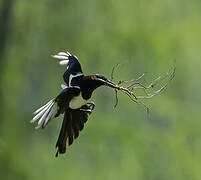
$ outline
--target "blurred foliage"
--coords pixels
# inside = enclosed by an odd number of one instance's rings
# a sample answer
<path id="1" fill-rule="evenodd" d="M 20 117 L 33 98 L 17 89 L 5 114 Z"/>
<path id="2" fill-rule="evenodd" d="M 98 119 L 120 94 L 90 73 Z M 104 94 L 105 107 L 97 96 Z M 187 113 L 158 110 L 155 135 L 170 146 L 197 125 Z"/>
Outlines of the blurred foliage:
<path id="1" fill-rule="evenodd" d="M 141 0 L 101 0 L 70 1 L 64 0 L 37 0 L 33 1 L 19 0 L 12 3 L 9 29 L 3 51 L 0 52 L 1 106 L 0 135 L 0 179 L 78 179 L 82 180 L 89 179 L 126 179 L 149 180 L 188 180 L 201 179 L 201 112 L 200 97 L 201 87 L 200 79 L 201 57 L 201 25 L 200 21 L 201 15 L 201 1 L 195 0 L 153 0 L 149 1 Z M 144 109 L 128 100 L 123 94 L 119 96 L 119 105 L 114 109 L 115 98 L 112 90 L 104 87 L 97 90 L 94 94 L 93 99 L 97 105 L 95 111 L 91 116 L 80 136 L 68 150 L 66 154 L 56 159 L 54 146 L 61 126 L 62 117 L 51 122 L 46 130 L 36 131 L 29 121 L 32 117 L 32 112 L 60 92 L 60 85 L 63 81 L 62 74 L 66 69 L 60 66 L 49 56 L 62 50 L 67 50 L 79 57 L 85 74 L 100 73 L 109 77 L 112 67 L 119 62 L 123 64 L 115 74 L 116 79 L 120 80 L 135 78 L 146 71 L 146 81 L 150 80 L 167 71 L 169 67 L 175 64 L 177 68 L 176 76 L 164 93 L 145 102 L 151 109 L 150 116 L 146 115 Z M 0 0 L 0 16 L 3 9 L 3 4 L 8 0 Z"/>

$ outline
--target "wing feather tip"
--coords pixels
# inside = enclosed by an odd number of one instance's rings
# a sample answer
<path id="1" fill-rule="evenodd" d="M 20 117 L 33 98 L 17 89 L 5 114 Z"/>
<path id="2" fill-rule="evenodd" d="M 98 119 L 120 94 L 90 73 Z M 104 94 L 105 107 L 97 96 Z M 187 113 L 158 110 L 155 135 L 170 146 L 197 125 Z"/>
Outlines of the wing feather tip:
<path id="1" fill-rule="evenodd" d="M 53 100 L 49 101 L 46 105 L 42 106 L 45 108 L 42 108 L 44 109 L 38 108 L 42 110 L 38 111 L 37 109 L 37 113 L 35 110 L 36 113 L 32 120 L 30 120 L 30 123 L 32 123 L 36 122 L 38 120 L 38 125 L 34 128 L 37 129 L 39 129 L 42 125 L 42 129 L 44 129 L 48 123 L 53 117 L 53 114 L 56 112 L 52 112 L 52 110 L 55 111 L 55 109 L 53 109 L 53 108 L 55 104 L 56 103 Z M 40 118 L 40 119 L 39 121 L 38 119 Z"/>
<path id="2" fill-rule="evenodd" d="M 63 60 L 62 60 L 58 63 L 61 65 L 68 65 L 69 61 L 70 60 L 65 59 Z"/>
<path id="3" fill-rule="evenodd" d="M 36 126 L 35 129 L 37 130 L 42 126 Z"/>
<path id="4" fill-rule="evenodd" d="M 36 121 L 33 121 L 33 119 L 28 122 L 33 123 Z"/>

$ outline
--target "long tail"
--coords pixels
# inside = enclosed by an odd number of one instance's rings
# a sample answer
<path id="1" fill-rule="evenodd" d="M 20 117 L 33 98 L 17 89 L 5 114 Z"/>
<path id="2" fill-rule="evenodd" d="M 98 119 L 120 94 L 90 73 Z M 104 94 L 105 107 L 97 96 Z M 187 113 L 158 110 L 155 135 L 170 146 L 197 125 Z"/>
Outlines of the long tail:
<path id="1" fill-rule="evenodd" d="M 88 119 L 88 114 L 89 116 L 90 112 L 86 110 L 91 110 L 89 106 L 88 105 L 84 105 L 80 108 L 83 110 L 76 109 L 78 110 L 72 109 L 67 109 L 64 114 L 64 117 L 62 125 L 58 139 L 56 145 L 57 150 L 56 157 L 60 154 L 64 154 L 66 151 L 67 142 L 68 142 L 68 146 L 72 145 L 74 140 L 79 137 L 79 132 L 83 130 L 84 126 Z"/>
<path id="2" fill-rule="evenodd" d="M 58 111 L 58 107 L 56 103 L 55 104 L 55 99 L 50 100 L 47 104 L 46 104 L 40 108 L 36 110 L 33 114 L 35 115 L 31 121 L 29 122 L 32 123 L 33 123 L 38 120 L 38 123 L 36 127 L 34 128 L 38 129 L 42 126 L 43 130 L 45 128 L 50 121 L 50 120 L 54 118 Z"/>
<path id="3" fill-rule="evenodd" d="M 71 121 L 70 114 L 70 113 L 66 111 L 64 115 L 64 119 L 63 120 L 62 125 L 58 139 L 56 145 L 56 149 L 58 146 L 57 154 L 56 152 L 56 156 L 57 158 L 58 154 L 62 154 L 66 152 L 66 144 L 69 132 L 69 125 Z"/>

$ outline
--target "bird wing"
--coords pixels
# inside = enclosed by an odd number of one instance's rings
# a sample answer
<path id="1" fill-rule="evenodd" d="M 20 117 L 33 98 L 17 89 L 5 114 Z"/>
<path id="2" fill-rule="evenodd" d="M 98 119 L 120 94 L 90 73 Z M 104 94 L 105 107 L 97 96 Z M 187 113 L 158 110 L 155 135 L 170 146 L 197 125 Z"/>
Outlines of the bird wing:
<path id="1" fill-rule="evenodd" d="M 56 156 L 57 158 L 58 154 L 62 154 L 66 152 L 66 143 L 68 139 L 68 146 L 69 146 L 73 143 L 74 139 L 75 139 L 79 136 L 79 132 L 84 128 L 84 124 L 88 119 L 88 117 L 90 113 L 88 112 L 72 109 L 67 109 L 64 114 L 64 117 L 62 125 L 58 139 L 56 145 L 57 151 Z M 90 109 L 90 107 L 86 105 L 84 105 L 80 108 L 83 109 Z"/>
<path id="2" fill-rule="evenodd" d="M 34 114 L 35 115 L 33 118 L 30 122 L 33 123 L 38 120 L 38 124 L 35 128 L 37 129 L 41 127 L 44 129 L 50 121 L 52 119 L 59 116 L 59 115 L 64 113 L 67 108 L 69 107 L 69 103 L 70 101 L 74 96 L 78 96 L 80 92 L 80 89 L 77 87 L 68 87 L 64 89 L 63 89 L 61 93 L 55 98 L 51 100 L 46 104 L 40 108 L 35 111 Z"/>
<path id="3" fill-rule="evenodd" d="M 51 57 L 58 59 L 61 66 L 62 65 L 67 65 L 67 69 L 65 73 L 63 74 L 63 78 L 67 85 L 69 85 L 69 83 L 70 75 L 83 74 L 82 71 L 82 69 L 77 57 L 73 55 L 72 55 L 68 52 L 60 52 L 56 55 L 54 55 Z"/>

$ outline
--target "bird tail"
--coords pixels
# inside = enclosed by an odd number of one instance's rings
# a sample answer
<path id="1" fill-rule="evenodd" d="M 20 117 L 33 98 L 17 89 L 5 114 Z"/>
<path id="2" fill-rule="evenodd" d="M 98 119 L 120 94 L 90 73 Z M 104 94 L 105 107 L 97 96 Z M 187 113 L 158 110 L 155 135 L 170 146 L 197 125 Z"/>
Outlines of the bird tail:
<path id="1" fill-rule="evenodd" d="M 86 123 L 88 118 L 88 114 L 89 116 L 90 112 L 86 110 L 89 110 L 90 108 L 90 107 L 86 105 L 83 105 L 81 109 L 85 110 L 87 111 L 83 111 L 78 109 L 67 109 L 64 114 L 64 117 L 62 125 L 58 139 L 56 145 L 57 150 L 56 157 L 60 154 L 64 154 L 66 151 L 67 142 L 68 142 L 68 146 L 72 145 L 74 139 L 78 138 L 79 134 L 79 132 L 83 130 L 85 122 Z"/>
<path id="2" fill-rule="evenodd" d="M 38 109 L 33 113 L 35 115 L 31 121 L 29 122 L 32 123 L 33 123 L 38 120 L 38 125 L 34 128 L 38 129 L 42 126 L 43 130 L 45 128 L 50 121 L 50 120 L 54 118 L 57 113 L 58 109 L 56 102 L 55 104 L 55 99 L 50 100 L 47 104 L 46 104 Z"/>
<path id="3" fill-rule="evenodd" d="M 61 129 L 59 135 L 56 145 L 56 148 L 58 148 L 56 155 L 57 158 L 58 156 L 58 154 L 62 154 L 66 152 L 66 144 L 68 136 L 69 127 L 68 127 L 71 120 L 69 116 L 70 116 L 69 112 L 66 111 L 64 115 L 64 119 L 63 120 Z"/>

